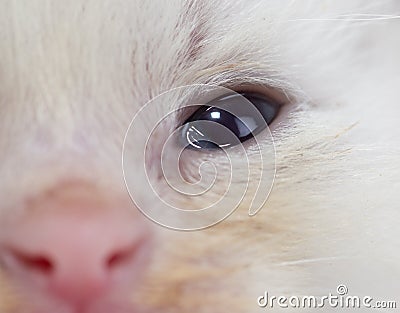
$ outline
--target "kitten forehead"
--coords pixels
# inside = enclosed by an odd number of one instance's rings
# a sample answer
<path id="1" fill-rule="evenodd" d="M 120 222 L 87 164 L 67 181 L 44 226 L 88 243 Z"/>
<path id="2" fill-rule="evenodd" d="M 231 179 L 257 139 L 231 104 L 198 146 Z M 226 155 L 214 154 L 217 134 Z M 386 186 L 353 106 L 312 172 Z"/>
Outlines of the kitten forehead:
<path id="1" fill-rule="evenodd" d="M 375 11 L 372 5 L 366 6 L 360 1 L 347 1 L 333 7 L 329 2 L 304 1 L 300 4 L 295 1 L 243 1 L 231 2 L 183 1 L 175 0 L 166 7 L 152 1 L 111 1 L 107 2 L 89 1 L 76 1 L 69 3 L 53 1 L 29 1 L 7 2 L 3 6 L 1 31 L 3 42 L 0 51 L 0 77 L 2 81 L 0 88 L 2 106 L 8 103 L 25 103 L 28 95 L 31 109 L 33 104 L 51 106 L 83 106 L 81 98 L 85 99 L 84 105 L 107 106 L 126 102 L 137 105 L 170 88 L 191 83 L 208 83 L 230 85 L 245 82 L 277 86 L 287 83 L 292 70 L 283 68 L 280 60 L 283 36 L 293 40 L 303 32 L 315 37 L 316 41 L 320 40 L 317 34 L 311 32 L 316 28 L 305 23 L 288 23 L 296 19 L 333 17 L 340 14 Z M 300 58 L 302 45 L 294 43 Z M 337 31 L 338 27 L 331 27 Z"/>

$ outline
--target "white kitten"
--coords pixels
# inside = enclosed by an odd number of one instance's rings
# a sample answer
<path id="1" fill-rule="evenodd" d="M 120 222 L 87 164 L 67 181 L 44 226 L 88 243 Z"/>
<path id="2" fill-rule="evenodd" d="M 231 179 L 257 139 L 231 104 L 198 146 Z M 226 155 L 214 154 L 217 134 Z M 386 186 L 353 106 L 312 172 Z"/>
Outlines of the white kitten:
<path id="1" fill-rule="evenodd" d="M 400 169 L 399 89 L 400 81 L 399 1 L 384 0 L 374 3 L 359 0 L 341 1 L 180 1 L 13 1 L 1 0 L 0 7 L 0 313 L 209 312 L 264 312 L 269 308 L 260 308 L 256 300 L 265 293 L 276 296 L 326 296 L 342 284 L 347 286 L 349 295 L 370 296 L 375 300 L 400 301 L 398 294 L 400 277 L 399 179 Z M 283 104 L 279 114 L 270 127 L 275 146 L 276 177 L 272 191 L 261 211 L 253 217 L 248 217 L 249 199 L 245 199 L 233 214 L 217 225 L 200 231 L 182 232 L 159 226 L 142 215 L 126 191 L 121 163 L 123 140 L 131 120 L 149 100 L 170 89 L 193 84 L 205 84 L 265 95 Z M 163 180 L 160 164 L 162 140 L 180 126 L 194 111 L 184 107 L 181 113 L 159 125 L 159 132 L 147 146 L 149 178 L 159 195 L 185 209 L 196 209 L 214 201 L 225 192 L 219 179 L 210 191 L 199 197 L 177 195 Z M 147 208 L 158 211 L 162 203 L 146 187 L 146 177 L 141 174 L 144 141 L 159 119 L 171 110 L 185 105 L 182 97 L 173 102 L 162 102 L 140 117 L 132 140 L 128 141 L 130 172 L 129 187 Z M 229 169 L 218 153 L 191 151 L 181 160 L 184 178 L 194 181 L 199 178 L 198 167 L 205 154 L 219 172 L 227 173 Z M 250 174 L 241 165 L 243 154 L 232 154 L 234 173 L 245 179 L 250 178 L 249 193 L 256 193 L 259 166 L 251 165 Z M 259 136 L 259 147 L 267 149 L 266 131 Z M 244 142 L 242 146 L 252 154 L 254 143 Z M 231 184 L 235 194 L 240 194 L 239 184 Z"/>

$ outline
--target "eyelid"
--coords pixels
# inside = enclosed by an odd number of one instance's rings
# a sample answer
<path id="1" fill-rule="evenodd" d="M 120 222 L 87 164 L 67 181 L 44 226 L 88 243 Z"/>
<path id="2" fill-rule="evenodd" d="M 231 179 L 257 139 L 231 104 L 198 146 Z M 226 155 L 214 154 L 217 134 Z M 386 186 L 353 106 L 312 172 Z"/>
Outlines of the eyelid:
<path id="1" fill-rule="evenodd" d="M 292 100 L 291 97 L 286 93 L 282 90 L 276 88 L 272 88 L 268 86 L 259 85 L 243 84 L 239 84 L 241 85 L 222 86 L 228 89 L 238 93 L 251 93 L 258 94 L 270 99 L 277 104 L 282 107 L 293 101 Z M 178 110 L 177 119 L 178 124 L 182 123 L 186 120 L 195 112 L 202 106 L 200 105 L 193 106 L 187 107 L 181 110 Z M 207 103 L 202 104 L 207 106 Z"/>
<path id="2" fill-rule="evenodd" d="M 269 126 L 271 131 L 275 129 L 277 124 L 280 124 L 284 117 L 288 112 L 289 108 L 288 104 L 290 104 L 293 100 L 284 90 L 268 86 L 251 84 L 240 84 L 238 85 L 222 86 L 228 89 L 237 93 L 251 93 L 261 95 L 266 98 L 277 104 L 280 108 L 280 112 L 274 121 Z M 202 105 L 196 105 L 188 107 L 179 110 L 177 115 L 176 120 L 177 125 L 181 125 L 202 106 Z M 203 105 L 207 105 L 207 103 L 203 104 Z"/>
<path id="3" fill-rule="evenodd" d="M 283 106 L 293 101 L 291 98 L 291 96 L 281 89 L 269 87 L 270 86 L 258 85 L 243 84 L 235 86 L 226 87 L 238 93 L 250 93 L 259 94 L 277 103 L 278 105 Z"/>

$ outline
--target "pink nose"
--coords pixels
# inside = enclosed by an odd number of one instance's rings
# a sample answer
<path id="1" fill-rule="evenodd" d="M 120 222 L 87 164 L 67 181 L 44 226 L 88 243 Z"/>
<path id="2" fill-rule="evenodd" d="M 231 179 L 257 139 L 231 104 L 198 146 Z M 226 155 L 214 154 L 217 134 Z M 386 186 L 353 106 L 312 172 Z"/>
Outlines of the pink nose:
<path id="1" fill-rule="evenodd" d="M 40 288 L 55 297 L 74 305 L 91 302 L 100 297 L 106 296 L 120 286 L 128 284 L 138 279 L 139 274 L 142 270 L 149 254 L 151 243 L 148 224 L 134 212 L 134 208 L 128 209 L 118 201 L 106 201 L 95 195 L 85 194 L 83 197 L 81 191 L 77 196 L 70 192 L 66 195 L 47 196 L 36 201 L 27 209 L 27 213 L 24 218 L 6 228 L 0 241 L 0 264 L 3 262 L 9 274 L 22 282 L 23 286 L 31 286 L 35 289 Z"/>

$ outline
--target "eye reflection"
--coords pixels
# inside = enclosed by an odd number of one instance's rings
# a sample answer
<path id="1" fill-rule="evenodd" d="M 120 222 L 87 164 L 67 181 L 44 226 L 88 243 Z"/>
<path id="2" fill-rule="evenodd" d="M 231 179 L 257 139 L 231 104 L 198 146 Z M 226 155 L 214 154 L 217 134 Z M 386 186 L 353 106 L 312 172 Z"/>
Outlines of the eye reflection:
<path id="1" fill-rule="evenodd" d="M 219 112 L 211 112 L 211 117 L 214 119 L 220 119 L 221 115 L 221 113 Z"/>

